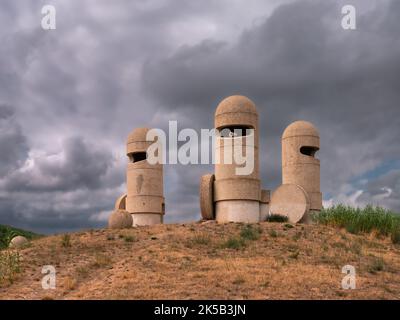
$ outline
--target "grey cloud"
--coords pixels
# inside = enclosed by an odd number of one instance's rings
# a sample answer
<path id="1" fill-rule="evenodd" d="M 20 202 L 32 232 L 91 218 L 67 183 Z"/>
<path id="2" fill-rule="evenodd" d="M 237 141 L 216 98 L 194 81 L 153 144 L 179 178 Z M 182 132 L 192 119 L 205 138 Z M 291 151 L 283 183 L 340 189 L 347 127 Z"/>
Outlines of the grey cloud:
<path id="1" fill-rule="evenodd" d="M 362 193 L 357 200 L 360 204 L 384 205 L 398 213 L 400 213 L 400 170 L 396 169 L 390 171 L 374 180 L 368 181 Z"/>
<path id="2" fill-rule="evenodd" d="M 298 1 L 280 7 L 261 25 L 245 31 L 234 46 L 222 45 L 209 40 L 191 48 L 181 48 L 173 55 L 162 60 L 149 62 L 144 68 L 143 77 L 144 91 L 151 97 L 171 110 L 181 110 L 190 109 L 194 114 L 213 113 L 218 102 L 222 97 L 235 93 L 247 95 L 257 103 L 260 115 L 262 143 L 262 175 L 268 186 L 273 187 L 280 183 L 280 135 L 289 123 L 298 119 L 306 119 L 313 122 L 320 128 L 322 143 L 320 154 L 322 165 L 322 184 L 324 193 L 334 194 L 342 184 L 363 173 L 373 169 L 387 158 L 399 157 L 400 151 L 397 139 L 400 134 L 398 111 L 400 72 L 400 50 L 399 33 L 394 29 L 396 17 L 400 17 L 400 10 L 396 1 L 373 2 L 378 8 L 365 1 L 355 1 L 354 6 L 367 8 L 359 11 L 357 31 L 344 31 L 341 27 L 341 5 L 347 4 L 343 1 Z"/>
<path id="3" fill-rule="evenodd" d="M 169 120 L 179 120 L 179 128 L 212 128 L 214 110 L 220 100 L 231 94 L 245 94 L 258 104 L 261 127 L 261 169 L 264 188 L 274 189 L 280 182 L 280 134 L 289 123 L 298 119 L 309 119 L 320 128 L 322 143 L 321 151 L 323 192 L 333 197 L 352 179 L 372 170 L 388 159 L 398 159 L 400 154 L 397 138 L 400 134 L 399 109 L 400 5 L 398 1 L 351 1 L 358 8 L 358 30 L 349 32 L 342 30 L 340 7 L 348 1 L 271 1 L 233 2 L 229 0 L 191 1 L 67 1 L 5 1 L 0 3 L 0 105 L 9 106 L 0 108 L 1 150 L 0 163 L 0 222 L 48 232 L 104 225 L 107 214 L 112 208 L 115 198 L 124 191 L 125 167 L 124 143 L 127 135 L 134 127 L 145 126 L 166 128 Z M 166 222 L 199 219 L 198 182 L 201 175 L 213 170 L 212 166 L 169 166 L 165 167 Z M 57 30 L 48 33 L 40 29 L 40 7 L 47 3 L 57 5 Z M 375 197 L 385 185 L 397 187 L 395 183 L 373 178 L 365 188 L 363 197 Z M 382 204 L 396 208 L 397 204 L 385 197 Z"/>
<path id="4" fill-rule="evenodd" d="M 14 110 L 10 106 L 4 105 L 0 105 L 0 176 L 4 176 L 21 166 L 28 156 L 28 147 L 26 139 L 14 117 Z"/>
<path id="5" fill-rule="evenodd" d="M 63 153 L 61 155 L 51 155 L 44 158 L 38 158 L 32 168 L 14 172 L 5 184 L 6 191 L 30 191 L 34 192 L 75 190 L 83 188 L 93 190 L 104 187 L 103 178 L 112 164 L 113 159 L 111 153 L 101 149 L 97 146 L 86 142 L 79 137 L 73 137 L 66 140 L 63 144 Z"/>

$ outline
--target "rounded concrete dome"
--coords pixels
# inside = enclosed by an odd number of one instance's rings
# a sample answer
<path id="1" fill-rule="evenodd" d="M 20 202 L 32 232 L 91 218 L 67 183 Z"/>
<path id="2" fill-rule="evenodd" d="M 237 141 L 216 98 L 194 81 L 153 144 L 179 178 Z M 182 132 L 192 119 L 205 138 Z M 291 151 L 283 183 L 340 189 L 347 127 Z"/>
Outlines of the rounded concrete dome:
<path id="1" fill-rule="evenodd" d="M 244 96 L 239 95 L 235 95 L 226 98 L 219 104 L 216 110 L 215 115 L 216 116 L 227 113 L 252 113 L 257 114 L 257 110 L 255 104 L 248 98 Z"/>
<path id="2" fill-rule="evenodd" d="M 113 211 L 109 218 L 108 225 L 109 229 L 123 229 L 132 227 L 133 223 L 132 215 L 128 212 L 124 210 L 116 210 L 114 211 Z"/>
<path id="3" fill-rule="evenodd" d="M 137 142 L 145 142 L 146 140 L 146 136 L 148 132 L 151 129 L 147 128 L 136 128 L 129 134 L 127 140 L 127 144 Z"/>
<path id="4" fill-rule="evenodd" d="M 25 237 L 21 236 L 17 236 L 11 239 L 9 246 L 11 248 L 18 248 L 28 243 L 28 239 Z"/>
<path id="5" fill-rule="evenodd" d="M 306 136 L 319 137 L 319 132 L 317 128 L 311 123 L 307 121 L 295 121 L 286 128 L 282 136 L 282 140 L 289 137 L 300 136 Z"/>

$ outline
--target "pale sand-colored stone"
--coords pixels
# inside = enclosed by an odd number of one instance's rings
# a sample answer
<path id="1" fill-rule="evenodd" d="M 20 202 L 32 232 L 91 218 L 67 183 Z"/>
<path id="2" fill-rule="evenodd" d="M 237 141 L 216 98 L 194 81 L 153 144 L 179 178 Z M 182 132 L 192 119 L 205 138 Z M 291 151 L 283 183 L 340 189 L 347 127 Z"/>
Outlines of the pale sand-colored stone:
<path id="1" fill-rule="evenodd" d="M 211 220 L 215 219 L 213 191 L 215 176 L 212 174 L 208 174 L 201 177 L 200 188 L 200 205 L 202 218 L 206 220 Z"/>
<path id="2" fill-rule="evenodd" d="M 260 221 L 266 221 L 267 218 L 269 214 L 269 205 L 271 196 L 270 194 L 270 190 L 261 190 L 260 209 Z"/>
<path id="3" fill-rule="evenodd" d="M 126 202 L 127 194 L 125 194 L 121 195 L 116 201 L 114 210 L 115 209 L 116 210 L 126 210 Z"/>
<path id="4" fill-rule="evenodd" d="M 147 141 L 147 134 L 150 129 L 146 128 L 137 128 L 128 136 L 127 143 L 127 155 L 130 160 L 127 166 L 127 186 L 126 209 L 133 217 L 132 225 L 149 225 L 162 223 L 165 212 L 165 205 L 163 181 L 163 164 L 150 164 L 146 159 L 136 160 L 134 155 L 147 153 L 148 148 L 155 141 Z"/>
<path id="5" fill-rule="evenodd" d="M 260 205 L 258 201 L 244 200 L 227 200 L 216 202 L 216 221 L 219 223 L 237 222 L 246 223 L 256 223 L 260 221 Z"/>
<path id="6" fill-rule="evenodd" d="M 109 218 L 108 225 L 109 229 L 122 229 L 129 228 L 132 226 L 133 220 L 132 222 L 132 217 L 130 213 L 124 210 L 116 210 L 114 211 L 113 211 Z"/>
<path id="7" fill-rule="evenodd" d="M 215 217 L 218 222 L 258 222 L 260 218 L 260 207 L 261 187 L 259 171 L 258 128 L 258 114 L 255 104 L 247 97 L 236 95 L 224 99 L 218 106 L 215 113 L 215 129 L 222 130 L 229 127 L 231 129 L 242 128 L 254 129 L 252 142 L 247 141 L 246 136 L 217 137 L 216 153 L 221 161 L 215 165 L 214 197 L 215 205 Z M 246 146 L 252 148 L 254 169 L 249 175 L 238 175 L 236 170 L 244 167 L 244 164 L 231 163 L 224 156 L 228 150 L 232 156 L 232 146 L 240 144 L 242 149 L 235 147 L 234 152 L 242 152 L 245 156 L 249 156 L 246 152 Z"/>
<path id="8" fill-rule="evenodd" d="M 10 242 L 9 247 L 12 248 L 19 248 L 25 245 L 29 242 L 27 238 L 23 236 L 15 236 Z"/>
<path id="9" fill-rule="evenodd" d="M 133 222 L 132 223 L 133 227 L 142 226 L 149 226 L 163 223 L 163 215 L 151 213 L 138 213 L 132 215 Z"/>
<path id="10" fill-rule="evenodd" d="M 310 201 L 306 192 L 302 187 L 297 185 L 291 184 L 285 184 L 278 187 L 273 193 L 271 198 L 270 207 L 270 214 L 275 215 L 279 215 L 288 217 L 289 222 L 294 223 L 300 222 L 303 218 L 308 212 L 310 208 Z"/>
<path id="11" fill-rule="evenodd" d="M 320 144 L 319 132 L 315 126 L 309 122 L 305 121 L 296 121 L 288 126 L 285 130 L 282 136 L 282 183 L 299 185 L 303 187 L 307 193 L 310 199 L 310 209 L 320 211 L 322 207 L 322 195 L 320 191 L 320 160 L 315 157 L 315 152 L 319 150 Z M 309 149 L 309 154 L 302 152 L 300 151 Z"/>

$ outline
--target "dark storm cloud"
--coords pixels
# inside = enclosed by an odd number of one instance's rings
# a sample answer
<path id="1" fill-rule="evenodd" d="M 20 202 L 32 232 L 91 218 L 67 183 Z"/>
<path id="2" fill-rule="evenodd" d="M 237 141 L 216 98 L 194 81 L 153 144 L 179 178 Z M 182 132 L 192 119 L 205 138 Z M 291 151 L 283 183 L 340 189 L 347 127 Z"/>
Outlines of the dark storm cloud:
<path id="1" fill-rule="evenodd" d="M 7 0 L 0 3 L 0 167 L 0 222 L 45 232 L 53 232 L 104 225 L 116 198 L 124 192 L 126 157 L 124 153 L 125 138 L 134 127 L 149 126 L 167 129 L 169 120 L 178 120 L 178 128 L 212 128 L 214 108 L 222 98 L 232 94 L 245 94 L 255 101 L 259 109 L 261 128 L 261 169 L 264 187 L 271 189 L 280 184 L 280 134 L 291 121 L 305 119 L 315 122 L 321 131 L 322 191 L 333 200 L 346 200 L 352 193 L 360 205 L 368 197 L 380 199 L 382 205 L 397 208 L 398 185 L 383 174 L 366 181 L 361 190 L 350 182 L 389 159 L 398 159 L 400 154 L 397 138 L 400 134 L 399 110 L 400 56 L 400 3 L 396 1 L 351 1 L 357 8 L 357 31 L 346 31 L 341 28 L 341 6 L 348 1 L 234 1 L 230 0 L 188 1 L 159 0 L 155 1 L 15 1 Z M 202 174 L 213 171 L 212 166 L 166 165 L 165 169 L 166 222 L 199 219 L 198 183 Z M 55 4 L 57 11 L 57 30 L 43 31 L 40 27 L 40 9 L 43 4 Z M 382 196 L 379 192 L 386 187 L 393 191 Z"/>
<path id="2" fill-rule="evenodd" d="M 14 118 L 14 110 L 10 106 L 4 105 L 0 105 L 0 172 L 0 176 L 4 176 L 21 166 L 28 156 L 28 148 L 26 138 L 22 133 L 19 125 Z"/>
<path id="3" fill-rule="evenodd" d="M 168 58 L 147 63 L 144 68 L 143 77 L 144 92 L 172 110 L 191 108 L 193 113 L 212 113 L 222 97 L 236 93 L 247 95 L 257 103 L 260 115 L 263 157 L 261 161 L 263 177 L 268 186 L 280 184 L 280 136 L 286 125 L 297 119 L 306 119 L 315 123 L 320 129 L 322 141 L 320 156 L 322 163 L 322 186 L 325 193 L 335 195 L 341 186 L 352 178 L 374 168 L 387 158 L 398 158 L 400 154 L 398 139 L 400 133 L 399 106 L 400 92 L 398 86 L 400 82 L 400 35 L 398 31 L 400 7 L 397 1 L 382 1 L 372 10 L 359 10 L 357 31 L 346 31 L 341 28 L 341 6 L 348 3 L 337 1 L 299 1 L 281 6 L 260 26 L 245 31 L 235 45 L 230 46 L 208 40 L 192 47 L 183 47 Z M 364 1 L 352 1 L 356 8 L 363 8 Z"/>
<path id="4" fill-rule="evenodd" d="M 89 144 L 84 141 L 79 137 L 73 137 L 66 140 L 63 145 L 63 155 L 54 155 L 44 158 L 37 159 L 37 163 L 33 166 L 24 170 L 16 171 L 9 177 L 5 187 L 7 191 L 41 192 L 50 191 L 62 191 L 75 190 L 83 188 L 93 190 L 104 187 L 103 179 L 109 169 L 113 164 L 112 154 L 97 147 Z"/>
<path id="5" fill-rule="evenodd" d="M 396 169 L 390 171 L 376 179 L 368 182 L 358 200 L 363 204 L 367 204 L 384 205 L 390 208 L 396 212 L 400 212 L 400 170 Z"/>

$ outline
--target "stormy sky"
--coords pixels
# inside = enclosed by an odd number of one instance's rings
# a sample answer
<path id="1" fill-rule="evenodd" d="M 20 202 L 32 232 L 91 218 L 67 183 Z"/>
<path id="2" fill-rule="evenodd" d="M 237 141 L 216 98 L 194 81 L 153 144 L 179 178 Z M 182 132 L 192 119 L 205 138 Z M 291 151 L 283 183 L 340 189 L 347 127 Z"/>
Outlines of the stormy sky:
<path id="1" fill-rule="evenodd" d="M 45 0 L 1 0 L 0 5 L 0 223 L 45 233 L 53 233 L 105 226 L 115 200 L 125 189 L 125 141 L 129 132 L 136 127 L 168 128 L 168 121 L 177 120 L 179 128 L 212 128 L 214 110 L 222 98 L 234 94 L 246 95 L 256 103 L 260 115 L 261 168 L 263 187 L 272 190 L 281 183 L 281 160 L 280 137 L 286 126 L 298 119 L 309 120 L 318 127 L 321 135 L 321 181 L 325 206 L 340 202 L 358 206 L 373 203 L 400 212 L 400 0 L 312 0 L 251 0 L 247 1 L 227 0 L 182 1 L 178 0 Z M 166 223 L 199 220 L 198 187 L 200 176 L 213 170 L 209 165 L 166 165 L 165 170 Z M 343 30 L 341 9 L 344 4 L 354 5 L 357 11 L 357 30 Z M 41 29 L 41 9 L 45 4 L 55 5 L 57 30 Z"/>

